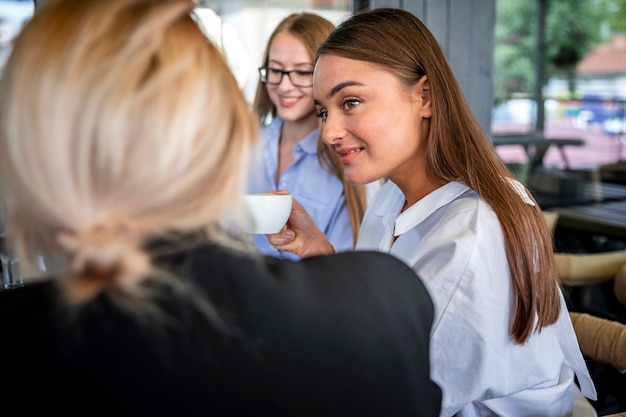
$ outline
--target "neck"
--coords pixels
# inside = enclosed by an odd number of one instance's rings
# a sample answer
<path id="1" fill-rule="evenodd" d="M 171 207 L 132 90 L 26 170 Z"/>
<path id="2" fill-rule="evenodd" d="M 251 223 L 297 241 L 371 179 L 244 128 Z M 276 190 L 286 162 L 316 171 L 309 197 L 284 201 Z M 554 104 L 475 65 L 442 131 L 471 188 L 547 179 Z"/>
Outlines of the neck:
<path id="1" fill-rule="evenodd" d="M 436 183 L 428 181 L 420 184 L 416 187 L 412 187 L 409 189 L 403 189 L 401 188 L 405 197 L 405 203 L 402 209 L 402 213 L 411 206 L 435 190 L 441 187 L 445 182 L 440 183 Z"/>
<path id="2" fill-rule="evenodd" d="M 317 117 L 313 116 L 305 119 L 301 119 L 297 121 L 283 121 L 283 124 L 281 132 L 281 140 L 289 143 L 293 145 L 300 141 L 319 126 Z"/>

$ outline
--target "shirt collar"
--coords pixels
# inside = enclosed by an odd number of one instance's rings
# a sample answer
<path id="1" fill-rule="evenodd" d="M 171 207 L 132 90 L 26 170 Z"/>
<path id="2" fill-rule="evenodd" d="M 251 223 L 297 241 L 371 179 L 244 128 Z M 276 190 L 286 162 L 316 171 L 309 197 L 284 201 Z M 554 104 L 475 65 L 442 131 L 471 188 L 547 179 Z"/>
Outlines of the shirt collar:
<path id="1" fill-rule="evenodd" d="M 395 221 L 394 236 L 398 236 L 413 228 L 419 224 L 441 207 L 446 205 L 471 189 L 465 185 L 459 182 L 450 182 L 446 184 L 430 193 L 398 215 Z M 396 212 L 400 211 L 404 202 L 404 197 L 398 187 L 398 191 L 401 197 L 400 206 Z"/>
<path id="2" fill-rule="evenodd" d="M 296 146 L 301 148 L 305 153 L 310 154 L 317 154 L 318 134 L 318 129 L 316 128 L 297 144 Z"/>

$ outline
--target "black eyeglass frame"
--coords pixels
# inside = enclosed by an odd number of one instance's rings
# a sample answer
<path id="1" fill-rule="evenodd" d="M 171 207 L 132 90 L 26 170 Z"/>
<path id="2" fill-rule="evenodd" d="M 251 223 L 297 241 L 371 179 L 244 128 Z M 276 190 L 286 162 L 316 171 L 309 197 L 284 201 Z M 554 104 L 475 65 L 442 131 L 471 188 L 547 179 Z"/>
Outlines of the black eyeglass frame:
<path id="1" fill-rule="evenodd" d="M 295 83 L 291 77 L 291 73 L 305 73 L 313 76 L 313 71 L 307 71 L 297 70 L 285 71 L 278 69 L 264 66 L 257 69 L 259 70 L 260 81 L 265 84 L 272 85 L 279 85 L 282 81 L 284 75 L 287 75 L 290 81 L 295 87 L 299 87 L 303 88 L 312 87 L 312 79 L 310 85 L 303 85 Z M 282 73 L 281 74 L 278 82 L 269 82 L 267 76 L 269 70 Z"/>

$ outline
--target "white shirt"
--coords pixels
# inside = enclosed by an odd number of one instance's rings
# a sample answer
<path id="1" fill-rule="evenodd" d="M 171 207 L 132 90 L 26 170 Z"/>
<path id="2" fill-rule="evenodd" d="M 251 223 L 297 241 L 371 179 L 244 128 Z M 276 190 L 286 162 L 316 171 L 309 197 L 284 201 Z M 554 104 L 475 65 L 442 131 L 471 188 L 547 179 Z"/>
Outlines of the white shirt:
<path id="1" fill-rule="evenodd" d="M 595 390 L 581 354 L 565 302 L 561 295 L 561 313 L 558 322 L 533 335 L 524 345 L 516 344 L 510 334 L 516 297 L 509 270 L 502 230 L 496 215 L 489 205 L 472 190 L 459 182 L 447 183 L 401 213 L 406 198 L 395 184 L 389 180 L 379 191 L 369 206 L 360 230 L 356 250 L 370 249 L 389 252 L 407 263 L 424 281 L 435 304 L 435 317 L 431 337 L 431 376 L 443 391 L 441 416 L 568 416 L 572 414 L 574 399 L 574 374 L 578 376 L 583 394 L 592 399 L 596 398 Z"/>

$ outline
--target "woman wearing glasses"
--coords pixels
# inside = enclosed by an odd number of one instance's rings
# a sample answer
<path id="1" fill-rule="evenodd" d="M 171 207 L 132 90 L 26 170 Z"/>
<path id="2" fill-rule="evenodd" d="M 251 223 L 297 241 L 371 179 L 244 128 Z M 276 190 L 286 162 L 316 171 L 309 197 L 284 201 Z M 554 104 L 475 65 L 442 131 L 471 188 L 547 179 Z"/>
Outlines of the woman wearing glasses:
<path id="1" fill-rule="evenodd" d="M 251 171 L 248 192 L 262 192 L 270 190 L 287 190 L 310 214 L 318 228 L 323 231 L 336 251 L 345 251 L 353 248 L 366 204 L 366 191 L 373 192 L 378 185 L 350 185 L 343 181 L 343 170 L 337 159 L 319 139 L 319 122 L 313 102 L 313 60 L 316 49 L 335 27 L 331 22 L 319 15 L 305 12 L 289 15 L 279 23 L 271 35 L 264 53 L 262 66 L 259 70 L 260 80 L 253 105 L 262 125 L 262 137 L 261 152 Z M 264 235 L 258 235 L 253 238 L 261 252 L 270 256 L 298 259 L 293 253 L 278 251 L 270 245 Z"/>

